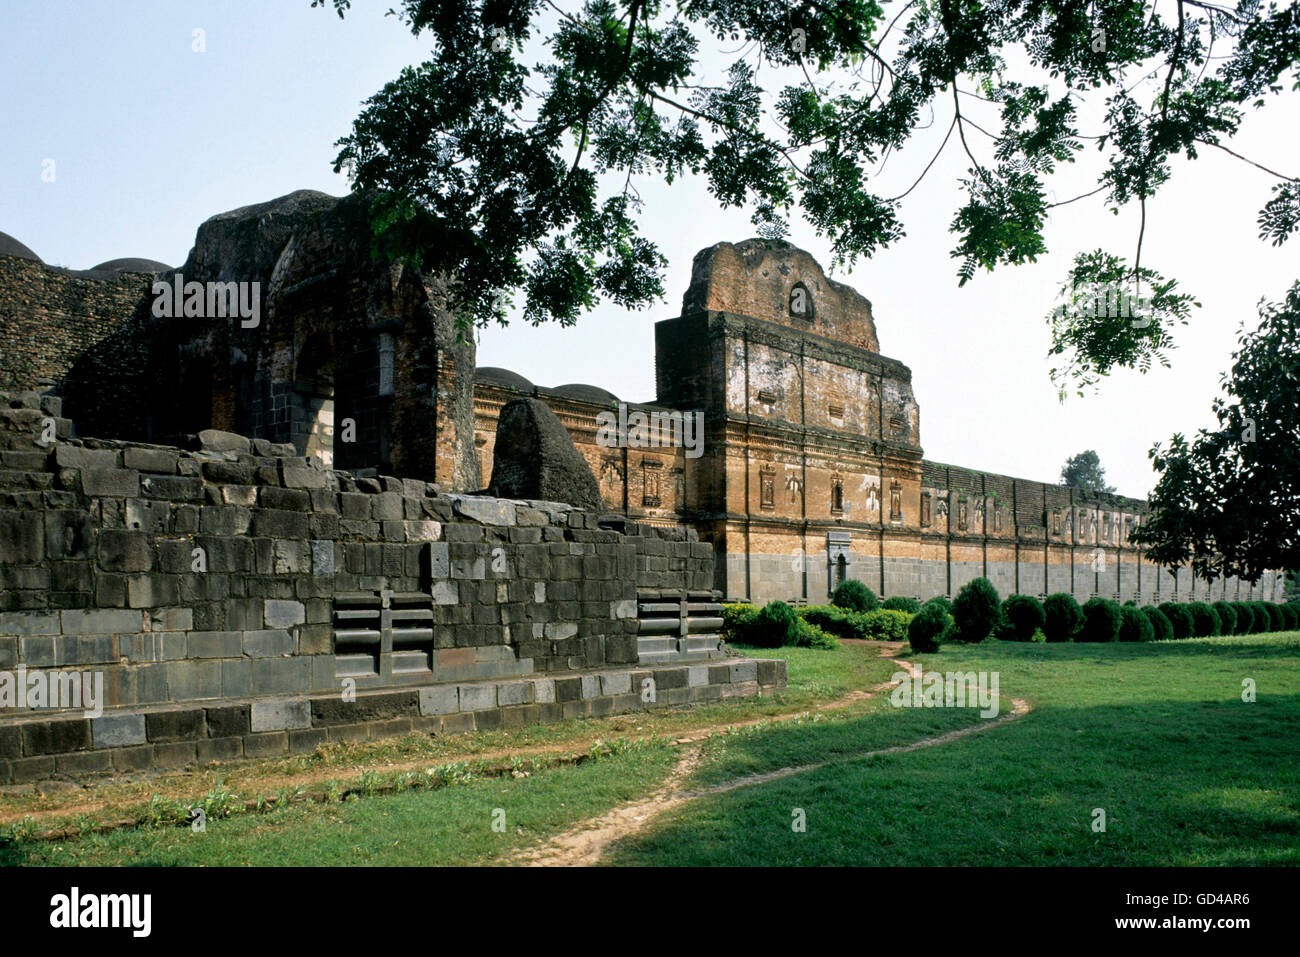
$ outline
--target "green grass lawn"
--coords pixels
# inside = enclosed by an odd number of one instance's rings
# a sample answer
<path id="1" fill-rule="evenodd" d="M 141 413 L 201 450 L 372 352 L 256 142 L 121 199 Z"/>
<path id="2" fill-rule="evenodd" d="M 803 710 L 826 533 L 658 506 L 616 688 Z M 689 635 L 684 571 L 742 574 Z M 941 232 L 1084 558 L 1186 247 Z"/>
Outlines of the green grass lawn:
<path id="1" fill-rule="evenodd" d="M 464 865 L 485 863 L 654 789 L 675 761 L 678 753 L 666 743 L 659 742 L 567 767 L 541 770 L 519 778 L 478 778 L 436 789 L 364 798 L 337 803 L 293 805 L 267 813 L 208 820 L 204 834 L 182 826 L 131 828 L 60 843 L 16 842 L 0 848 L 0 865 L 268 866 L 273 865 Z"/>
<path id="2" fill-rule="evenodd" d="M 803 864 L 943 865 L 986 864 L 1160 865 L 1300 863 L 1300 633 L 1131 645 L 1027 645 L 992 641 L 913 658 L 927 670 L 998 671 L 1004 712 L 1013 696 L 1029 700 L 1034 710 L 1024 717 L 970 737 L 903 754 L 862 758 L 865 753 L 982 723 L 975 709 L 891 707 L 887 693 L 833 713 L 810 710 L 816 703 L 888 680 L 896 668 L 864 646 L 753 652 L 790 658 L 789 701 L 808 703 L 810 711 L 794 721 L 768 721 L 711 737 L 687 786 L 702 789 L 754 773 L 827 761 L 827 767 L 689 802 L 614 846 L 606 862 L 626 865 Z M 0 845 L 0 865 L 488 864 L 656 788 L 682 754 L 668 736 L 576 764 L 539 768 L 522 777 L 476 777 L 443 787 L 210 819 L 203 835 L 178 826 L 130 828 L 57 843 L 17 839 Z M 752 701 L 708 706 L 718 724 L 763 717 Z M 1107 812 L 1106 832 L 1091 829 L 1096 807 Z M 1243 679 L 1255 682 L 1257 701 L 1242 702 Z M 794 809 L 806 816 L 806 832 L 791 830 Z M 504 833 L 492 828 L 496 808 L 505 811 Z"/>
<path id="3" fill-rule="evenodd" d="M 1203 865 L 1300 863 L 1300 634 L 1147 643 L 1040 645 L 988 642 L 974 647 L 952 646 L 918 659 L 927 670 L 999 671 L 1001 695 L 1027 698 L 1035 709 L 1019 721 L 942 746 L 904 754 L 857 760 L 693 802 L 616 848 L 608 860 L 616 864 L 945 865 Z M 817 760 L 825 748 L 843 748 L 850 727 L 875 720 L 869 717 L 846 723 L 810 724 L 757 736 L 716 759 L 734 770 L 781 766 L 796 753 L 781 740 L 798 734 L 806 760 Z M 795 808 L 805 812 L 807 831 L 797 834 L 791 827 Z M 1243 679 L 1255 681 L 1257 701 L 1242 702 Z M 1105 833 L 1092 830 L 1097 807 L 1107 814 Z M 716 765 L 700 770 L 703 779 L 723 778 Z"/>

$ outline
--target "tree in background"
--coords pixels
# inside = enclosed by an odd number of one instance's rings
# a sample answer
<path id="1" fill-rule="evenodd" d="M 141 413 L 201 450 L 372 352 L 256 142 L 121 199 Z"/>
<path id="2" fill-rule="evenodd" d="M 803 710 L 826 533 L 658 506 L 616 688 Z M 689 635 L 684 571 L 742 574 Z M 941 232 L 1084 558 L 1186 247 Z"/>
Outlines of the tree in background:
<path id="1" fill-rule="evenodd" d="M 1211 404 L 1219 428 L 1201 431 L 1190 443 L 1182 434 L 1174 435 L 1167 450 L 1156 444 L 1149 454 L 1159 479 L 1150 497 L 1152 516 L 1133 534 L 1134 541 L 1147 546 L 1151 562 L 1169 567 L 1190 563 L 1195 574 L 1211 581 L 1220 576 L 1237 576 L 1255 583 L 1265 571 L 1300 567 L 1300 284 L 1295 283 L 1282 303 L 1260 303 L 1260 326 L 1253 332 L 1240 331 L 1231 373 L 1222 377 L 1223 394 Z"/>
<path id="2" fill-rule="evenodd" d="M 1061 483 L 1072 488 L 1094 493 L 1114 494 L 1116 490 L 1105 482 L 1105 470 L 1101 467 L 1098 453 L 1094 450 L 1087 450 L 1068 459 L 1061 469 Z"/>
<path id="3" fill-rule="evenodd" d="M 375 189 L 374 226 L 388 253 L 456 277 L 453 305 L 464 326 L 505 320 L 510 294 L 523 293 L 523 319 L 571 324 L 603 298 L 638 309 L 662 299 L 664 256 L 638 232 L 639 180 L 700 175 L 721 207 L 747 207 L 760 236 L 779 241 L 795 208 L 831 246 L 835 266 L 873 255 L 904 237 L 901 204 L 948 149 L 964 153 L 963 198 L 950 221 L 959 284 L 995 267 L 1033 262 L 1047 250 L 1043 229 L 1050 211 L 1096 195 L 1114 212 L 1127 205 L 1139 213 L 1129 259 L 1113 250 L 1080 250 L 1063 287 L 1066 301 L 1051 312 L 1053 376 L 1061 393 L 1094 385 L 1114 367 L 1145 370 L 1164 356 L 1196 301 L 1141 261 L 1148 202 L 1172 176 L 1179 157 L 1195 160 L 1203 149 L 1223 150 L 1276 180 L 1259 216 L 1260 237 L 1281 244 L 1300 226 L 1300 179 L 1240 155 L 1225 145 L 1250 111 L 1263 108 L 1294 79 L 1300 59 L 1300 3 L 1103 0 L 914 0 L 891 4 L 870 0 L 593 0 L 562 6 L 552 0 L 402 0 L 394 12 L 412 34 L 430 38 L 431 58 L 405 70 L 367 101 L 334 160 L 359 189 Z M 877 192 L 877 175 L 917 130 L 948 127 L 933 158 L 914 157 L 917 180 L 893 196 Z M 1049 202 L 1053 177 L 1087 145 L 1095 146 L 1106 162 L 1095 189 Z M 703 37 L 723 45 L 728 68 L 714 77 L 696 60 Z M 311 0 L 344 16 L 351 0 Z M 1079 123 L 1080 103 L 1100 115 L 1095 127 Z M 526 42 L 543 62 L 524 63 Z"/>

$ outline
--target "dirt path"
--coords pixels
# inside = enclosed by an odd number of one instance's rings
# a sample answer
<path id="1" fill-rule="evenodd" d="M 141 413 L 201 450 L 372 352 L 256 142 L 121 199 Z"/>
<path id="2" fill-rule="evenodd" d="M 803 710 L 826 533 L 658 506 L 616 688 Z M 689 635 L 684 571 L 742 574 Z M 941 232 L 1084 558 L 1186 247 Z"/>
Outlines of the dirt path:
<path id="1" fill-rule="evenodd" d="M 613 844 L 641 831 L 657 818 L 690 801 L 763 784 L 826 767 L 837 762 L 830 760 L 749 775 L 703 789 L 682 790 L 681 785 L 703 761 L 703 751 L 701 743 L 687 749 L 662 785 L 649 796 L 621 806 L 597 818 L 587 821 L 552 839 L 541 847 L 517 853 L 503 863 L 527 866 L 590 866 L 598 863 Z M 974 726 L 958 729 L 914 742 L 861 753 L 837 760 L 860 760 L 875 756 L 904 753 L 941 745 L 975 734 L 984 732 L 1021 717 L 1032 709 L 1024 699 L 1012 698 L 1012 710 Z M 880 657 L 896 664 L 914 677 L 919 670 L 912 662 L 893 657 L 901 647 L 901 643 L 884 651 Z M 893 685 L 887 684 L 867 691 L 855 692 L 846 697 L 868 698 Z"/>
<path id="2" fill-rule="evenodd" d="M 562 745 L 542 744 L 489 750 L 439 758 L 428 756 L 385 762 L 367 769 L 388 774 L 424 770 L 434 765 L 452 762 L 487 763 L 509 761 L 516 757 L 543 758 L 563 758 L 588 751 L 597 741 L 623 736 L 634 742 L 648 741 L 653 735 L 617 734 L 604 730 L 587 739 Z M 349 768 L 336 766 L 259 777 L 246 783 L 240 780 L 240 767 L 234 764 L 228 786 L 236 792 L 246 789 L 267 795 L 286 788 L 320 786 L 332 781 L 345 788 L 361 781 L 361 774 Z M 794 720 L 807 714 L 842 710 L 890 686 L 886 683 L 867 690 L 857 689 L 833 699 L 796 711 L 731 722 L 724 725 L 695 729 L 671 736 L 674 744 L 697 744 L 725 730 L 742 728 L 764 723 Z M 30 818 L 35 821 L 52 823 L 123 806 L 132 799 L 116 796 L 87 796 L 86 799 L 43 810 L 0 808 L 0 825 Z M 148 793 L 173 799 L 197 796 L 192 780 L 182 776 L 172 780 L 156 782 Z M 903 643 L 881 643 L 881 658 L 888 660 L 901 649 Z M 134 803 L 147 800 L 139 794 Z"/>

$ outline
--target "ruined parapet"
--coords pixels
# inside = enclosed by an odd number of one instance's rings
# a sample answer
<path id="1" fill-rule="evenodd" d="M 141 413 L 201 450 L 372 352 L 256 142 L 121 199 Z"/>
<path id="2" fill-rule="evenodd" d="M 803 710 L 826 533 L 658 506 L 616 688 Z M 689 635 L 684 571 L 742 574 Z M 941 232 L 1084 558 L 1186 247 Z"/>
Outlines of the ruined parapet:
<path id="1" fill-rule="evenodd" d="M 784 663 L 642 662 L 638 645 L 638 594 L 648 587 L 697 591 L 712 583 L 713 551 L 685 530 L 607 526 L 597 513 L 560 503 L 453 494 L 422 480 L 327 469 L 289 445 L 207 429 L 170 446 L 63 437 L 49 448 L 0 447 L 0 672 L 30 676 L 84 675 L 92 700 L 8 700 L 16 685 L 0 676 L 0 784 L 313 750 L 319 743 L 414 731 L 454 732 L 693 703 L 783 686 Z M 49 415 L 51 410 L 24 406 L 15 412 Z M 647 678 L 659 691 L 644 698 Z"/>
<path id="2" fill-rule="evenodd" d="M 373 256 L 369 212 L 372 195 L 357 193 L 339 199 L 311 191 L 299 191 L 272 201 L 214 216 L 200 226 L 186 264 L 159 279 L 207 289 L 221 284 L 256 285 L 257 315 L 182 317 L 170 325 L 179 370 L 172 384 L 180 399 L 171 422 L 159 434 L 191 432 L 209 425 L 295 445 L 299 453 L 345 469 L 371 468 L 463 489 L 481 487 L 472 442 L 473 337 L 461 338 L 449 311 L 446 281 Z"/>
<path id="3" fill-rule="evenodd" d="M 873 352 L 880 351 L 870 302 L 854 289 L 827 277 L 823 269 L 809 253 L 779 240 L 749 239 L 737 244 L 721 242 L 698 252 L 693 262 L 691 282 L 683 298 L 682 316 L 706 310 L 747 316 L 787 326 Z"/>
<path id="4" fill-rule="evenodd" d="M 510 401 L 502 408 L 497 425 L 493 469 L 488 494 L 510 498 L 524 497 L 563 502 L 590 510 L 600 510 L 603 506 L 599 487 L 589 466 L 577 450 L 568 432 L 548 406 L 537 398 L 521 398 Z"/>

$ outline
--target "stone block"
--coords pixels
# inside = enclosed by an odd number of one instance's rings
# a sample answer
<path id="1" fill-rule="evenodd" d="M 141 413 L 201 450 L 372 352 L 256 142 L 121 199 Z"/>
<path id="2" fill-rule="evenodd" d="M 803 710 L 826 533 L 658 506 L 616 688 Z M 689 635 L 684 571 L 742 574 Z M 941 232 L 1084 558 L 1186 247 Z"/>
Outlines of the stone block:
<path id="1" fill-rule="evenodd" d="M 460 696 L 460 710 L 465 711 L 478 711 L 497 707 L 496 686 L 491 684 L 467 684 L 459 686 Z"/>
<path id="2" fill-rule="evenodd" d="M 311 728 L 311 704 L 306 699 L 294 701 L 253 702 L 251 706 L 251 730 L 256 733 L 261 732 Z"/>
<path id="3" fill-rule="evenodd" d="M 163 449 L 141 448 L 132 447 L 123 451 L 123 464 L 126 468 L 140 471 L 169 475 L 176 474 L 178 454 Z"/>
<path id="4" fill-rule="evenodd" d="M 123 715 L 106 715 L 92 720 L 93 745 L 97 748 L 120 747 L 147 743 L 145 716 L 141 714 L 125 714 Z"/>
<path id="5" fill-rule="evenodd" d="M 38 563 L 45 558 L 45 534 L 43 518 L 40 513 L 2 510 L 0 514 L 0 566 Z"/>
<path id="6" fill-rule="evenodd" d="M 498 705 L 503 707 L 528 703 L 529 683 L 520 681 L 498 684 L 497 689 L 497 697 Z"/>
<path id="7" fill-rule="evenodd" d="M 459 688 L 455 685 L 439 685 L 420 689 L 420 714 L 425 715 L 436 715 L 453 713 L 460 710 L 459 695 Z"/>
<path id="8" fill-rule="evenodd" d="M 294 640 L 288 631 L 282 629 L 264 630 L 243 632 L 242 650 L 245 656 L 253 658 L 283 656 L 292 654 L 294 649 Z"/>
<path id="9" fill-rule="evenodd" d="M 191 741 L 203 736 L 205 731 L 204 711 L 200 709 L 177 710 L 153 712 L 145 715 L 146 734 L 149 742 Z"/>
<path id="10" fill-rule="evenodd" d="M 39 635 L 57 635 L 62 633 L 59 612 L 33 612 L 15 611 L 13 612 L 0 612 L 0 635 L 20 636 Z"/>
<path id="11" fill-rule="evenodd" d="M 600 675 L 601 685 L 601 694 L 608 696 L 629 693 L 631 689 L 631 675 L 627 672 L 613 672 Z"/>
<path id="12" fill-rule="evenodd" d="M 103 570 L 113 572 L 145 572 L 151 570 L 153 563 L 153 552 L 149 535 L 139 531 L 107 529 L 99 533 L 99 565 Z"/>
<path id="13" fill-rule="evenodd" d="M 251 453 L 251 443 L 249 439 L 237 434 L 214 429 L 206 429 L 198 433 L 198 439 L 202 449 L 212 452 L 224 452 Z"/>
<path id="14" fill-rule="evenodd" d="M 282 629 L 305 623 L 306 619 L 305 605 L 300 601 L 277 599 L 266 599 L 264 607 L 264 621 L 269 628 Z"/>
<path id="15" fill-rule="evenodd" d="M 758 673 L 757 663 L 751 659 L 746 661 L 735 661 L 729 663 L 730 677 L 730 682 L 735 683 L 757 681 Z"/>
<path id="16" fill-rule="evenodd" d="M 222 738 L 247 734 L 251 731 L 251 714 L 249 705 L 239 705 L 209 708 L 205 710 L 206 724 L 209 737 Z"/>
<path id="17" fill-rule="evenodd" d="M 113 609 L 90 609 L 88 610 L 65 610 L 60 613 L 62 633 L 68 635 L 107 634 L 135 634 L 143 631 L 144 613 L 139 610 Z"/>

